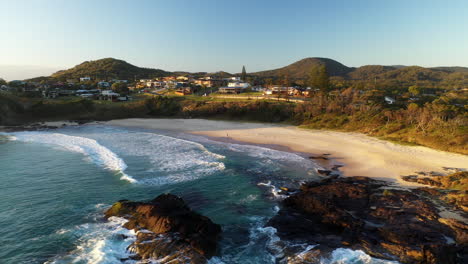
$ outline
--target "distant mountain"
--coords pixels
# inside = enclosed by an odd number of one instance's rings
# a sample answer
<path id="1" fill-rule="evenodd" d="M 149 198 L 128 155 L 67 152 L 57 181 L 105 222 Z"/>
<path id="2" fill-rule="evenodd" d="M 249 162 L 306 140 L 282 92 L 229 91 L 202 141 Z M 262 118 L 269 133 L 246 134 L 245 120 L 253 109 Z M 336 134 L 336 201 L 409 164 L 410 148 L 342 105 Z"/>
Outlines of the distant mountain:
<path id="1" fill-rule="evenodd" d="M 150 78 L 170 75 L 172 73 L 159 69 L 141 68 L 128 63 L 125 61 L 112 58 L 105 58 L 100 60 L 90 61 L 86 61 L 70 69 L 59 71 L 51 75 L 52 78 L 61 79 L 75 79 L 88 76 L 92 78 L 103 79 L 126 79 L 130 80 L 144 78 Z"/>
<path id="2" fill-rule="evenodd" d="M 292 79 L 303 79 L 307 77 L 310 71 L 313 66 L 318 66 L 325 65 L 330 76 L 344 76 L 350 72 L 354 69 L 346 66 L 334 60 L 326 58 L 306 58 L 301 60 L 284 67 L 277 69 L 257 72 L 248 74 L 251 75 L 261 77 L 278 77 L 282 76 L 287 75 Z"/>

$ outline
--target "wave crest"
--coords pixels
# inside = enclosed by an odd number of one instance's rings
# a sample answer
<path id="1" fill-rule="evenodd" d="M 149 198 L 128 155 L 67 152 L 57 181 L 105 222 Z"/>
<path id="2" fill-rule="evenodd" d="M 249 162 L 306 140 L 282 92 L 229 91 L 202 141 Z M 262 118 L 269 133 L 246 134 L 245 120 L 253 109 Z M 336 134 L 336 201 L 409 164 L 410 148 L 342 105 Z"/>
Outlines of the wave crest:
<path id="1" fill-rule="evenodd" d="M 19 132 L 12 135 L 12 139 L 15 140 L 25 142 L 32 142 L 53 145 L 58 146 L 66 150 L 82 154 L 90 158 L 92 162 L 106 169 L 117 172 L 121 174 L 121 179 L 133 183 L 138 182 L 133 178 L 123 172 L 127 167 L 126 163 L 116 154 L 100 144 L 95 140 L 87 138 L 56 133 L 44 132 Z"/>

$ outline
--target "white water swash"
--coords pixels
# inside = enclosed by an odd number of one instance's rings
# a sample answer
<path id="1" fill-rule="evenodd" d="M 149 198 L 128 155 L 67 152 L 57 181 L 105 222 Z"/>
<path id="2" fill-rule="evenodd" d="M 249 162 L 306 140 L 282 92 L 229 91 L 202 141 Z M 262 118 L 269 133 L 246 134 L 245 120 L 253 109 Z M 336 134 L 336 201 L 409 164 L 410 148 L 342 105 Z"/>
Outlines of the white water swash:
<path id="1" fill-rule="evenodd" d="M 196 210 L 222 225 L 224 231 L 220 256 L 210 260 L 214 263 L 274 263 L 276 254 L 281 254 L 281 248 L 275 246 L 278 241 L 274 228 L 264 227 L 266 221 L 276 213 L 277 201 L 266 197 L 264 187 L 273 193 L 277 191 L 277 187 L 292 179 L 303 181 L 314 177 L 316 164 L 300 155 L 256 146 L 215 142 L 206 138 L 170 132 L 159 132 L 94 125 L 47 131 L 22 132 L 7 134 L 17 140 L 0 144 L 0 168 L 10 172 L 0 177 L 8 186 L 4 189 L 6 197 L 0 207 L 10 209 L 0 213 L 0 231 L 8 238 L 7 245 L 14 245 L 8 250 L 6 245 L 0 251 L 0 259 L 7 263 L 119 263 L 123 258 L 128 264 L 126 248 L 133 240 L 135 234 L 121 227 L 125 220 L 117 218 L 106 221 L 100 217 L 107 206 L 120 199 L 140 200 L 151 199 L 162 193 L 172 192 L 181 196 Z M 366 255 L 371 261 L 347 262 L 360 252 L 338 250 L 336 259 L 324 260 L 324 263 L 378 263 Z M 17 239 L 19 233 L 22 237 L 22 242 Z"/>

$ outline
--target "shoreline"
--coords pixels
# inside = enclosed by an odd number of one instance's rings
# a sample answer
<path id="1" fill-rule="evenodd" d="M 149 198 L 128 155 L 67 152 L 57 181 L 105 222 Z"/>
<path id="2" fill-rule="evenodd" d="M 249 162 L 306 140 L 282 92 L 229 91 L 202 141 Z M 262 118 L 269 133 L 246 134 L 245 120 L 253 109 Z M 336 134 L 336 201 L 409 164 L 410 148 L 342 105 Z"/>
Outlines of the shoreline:
<path id="1" fill-rule="evenodd" d="M 446 173 L 443 167 L 457 168 L 467 171 L 468 156 L 464 155 L 436 150 L 421 146 L 407 146 L 401 145 L 353 132 L 339 132 L 323 130 L 311 130 L 288 125 L 227 121 L 217 121 L 202 119 L 122 119 L 103 122 L 105 124 L 126 127 L 136 127 L 150 129 L 170 130 L 204 136 L 208 137 L 213 140 L 228 142 L 231 140 L 239 143 L 259 145 L 284 151 L 305 153 L 313 155 L 329 154 L 330 160 L 345 165 L 339 169 L 343 176 L 365 176 L 380 180 L 384 180 L 404 187 L 419 186 L 423 185 L 403 181 L 400 176 L 414 174 L 420 171 Z"/>
<path id="2" fill-rule="evenodd" d="M 287 152 L 299 154 L 306 158 L 311 156 L 320 157 L 326 156 L 328 160 L 318 159 L 313 159 L 317 164 L 342 176 L 364 176 L 393 183 L 396 187 L 423 187 L 424 185 L 401 180 L 401 176 L 414 175 L 418 172 L 435 172 L 445 174 L 451 173 L 445 168 L 468 170 L 468 156 L 461 154 L 437 150 L 422 146 L 408 146 L 399 144 L 354 132 L 342 132 L 326 130 L 317 130 L 302 128 L 290 125 L 201 119 L 132 118 L 106 121 L 88 122 L 88 124 L 105 124 L 124 127 L 133 127 L 158 130 L 174 131 L 206 137 L 215 141 L 240 144 L 249 144 Z M 54 121 L 52 122 L 42 122 L 33 126 L 31 130 L 58 128 L 66 126 L 74 126 L 84 124 L 71 121 Z M 26 126 L 14 131 L 6 131 L 0 127 L 5 132 L 12 132 L 22 130 L 28 130 Z"/>

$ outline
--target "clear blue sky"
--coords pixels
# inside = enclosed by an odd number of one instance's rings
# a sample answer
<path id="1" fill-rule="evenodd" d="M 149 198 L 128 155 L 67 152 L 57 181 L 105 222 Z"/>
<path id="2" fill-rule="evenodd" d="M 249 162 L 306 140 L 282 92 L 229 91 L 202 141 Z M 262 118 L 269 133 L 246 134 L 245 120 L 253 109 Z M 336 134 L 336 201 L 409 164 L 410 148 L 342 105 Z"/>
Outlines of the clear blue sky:
<path id="1" fill-rule="evenodd" d="M 35 65 L 53 67 L 71 67 L 83 61 L 109 57 L 119 58 L 136 65 L 171 70 L 206 71 L 226 70 L 232 72 L 240 72 L 242 65 L 246 65 L 247 71 L 265 70 L 283 66 L 305 57 L 329 57 L 350 66 L 359 66 L 369 64 L 396 64 L 430 66 L 450 65 L 468 66 L 468 1 L 394 0 L 354 1 L 350 0 L 337 1 L 293 1 L 217 0 L 198 1 L 160 0 L 0 0 L 0 65 Z"/>

